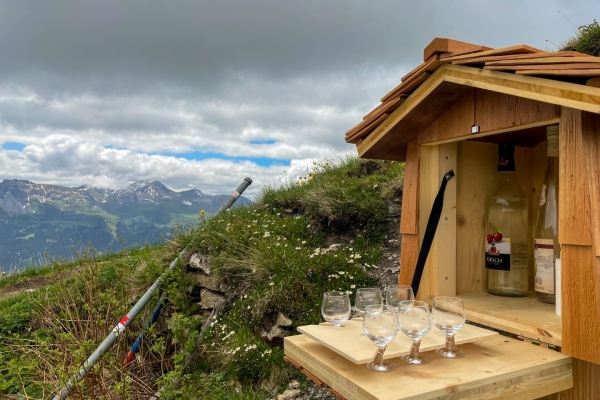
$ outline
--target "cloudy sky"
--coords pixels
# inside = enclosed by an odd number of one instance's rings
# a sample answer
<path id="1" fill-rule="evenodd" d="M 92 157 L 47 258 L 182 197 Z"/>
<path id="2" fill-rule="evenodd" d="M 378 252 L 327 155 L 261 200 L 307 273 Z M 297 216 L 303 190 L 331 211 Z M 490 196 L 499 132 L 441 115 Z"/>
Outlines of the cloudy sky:
<path id="1" fill-rule="evenodd" d="M 175 190 L 197 188 L 208 194 L 229 193 L 248 175 L 255 181 L 245 194 L 256 196 L 262 187 L 296 179 L 313 159 L 339 157 L 355 150 L 344 142 L 344 133 L 360 121 L 403 76 L 422 61 L 423 49 L 436 35 L 497 48 L 520 43 L 555 51 L 578 27 L 600 17 L 600 3 L 596 0 L 294 0 L 196 0 L 132 1 L 0 0 L 0 179 L 20 179 L 71 186 L 90 185 L 117 189 L 137 180 L 159 180 Z"/>

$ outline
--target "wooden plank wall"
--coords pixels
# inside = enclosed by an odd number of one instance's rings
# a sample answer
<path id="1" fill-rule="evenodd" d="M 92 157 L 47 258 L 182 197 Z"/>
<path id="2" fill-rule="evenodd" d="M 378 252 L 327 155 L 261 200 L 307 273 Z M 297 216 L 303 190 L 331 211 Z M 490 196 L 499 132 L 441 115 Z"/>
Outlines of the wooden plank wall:
<path id="1" fill-rule="evenodd" d="M 484 209 L 486 194 L 492 190 L 497 163 L 497 146 L 493 144 L 466 141 L 458 142 L 457 195 L 457 236 L 461 238 L 457 242 L 457 257 L 459 261 L 457 267 L 457 293 L 481 292 L 485 290 L 484 271 L 484 242 L 487 230 L 484 224 L 485 209 Z"/>
<path id="2" fill-rule="evenodd" d="M 600 189 L 600 116 L 564 107 L 559 110 L 554 106 L 523 99 L 516 100 L 506 95 L 492 95 L 488 92 L 477 89 L 474 113 L 475 122 L 487 130 L 500 129 L 508 123 L 523 124 L 555 118 L 560 114 L 560 178 L 559 241 L 561 245 L 563 309 L 562 314 L 563 352 L 574 357 L 574 388 L 556 396 L 562 400 L 600 398 L 600 290 Z M 422 132 L 413 148 L 413 155 L 407 163 L 407 179 L 419 182 L 404 194 L 410 200 L 402 205 L 419 216 L 415 234 L 415 220 L 410 214 L 403 223 L 402 263 L 414 266 L 431 207 L 443 175 L 451 166 L 457 175 L 447 189 L 444 209 L 423 277 L 423 283 L 418 298 L 428 299 L 436 295 L 484 291 L 485 284 L 483 280 L 484 206 L 485 196 L 492 188 L 498 148 L 493 144 L 463 141 L 432 146 L 417 145 L 440 137 L 440 126 L 444 125 L 442 137 L 447 138 L 464 130 L 471 115 L 468 108 L 468 94 Z M 520 184 L 528 196 L 530 207 L 529 223 L 532 229 L 536 219 L 541 185 L 545 171 L 546 151 L 545 142 L 533 148 L 517 148 L 516 161 Z M 410 283 L 414 269 L 401 269 L 400 283 Z M 446 221 L 454 221 L 454 231 Z M 409 165 L 415 166 L 409 175 Z M 451 276 L 455 276 L 457 281 L 451 282 Z M 456 119 L 462 113 L 464 120 Z"/>
<path id="3" fill-rule="evenodd" d="M 457 293 L 483 292 L 486 286 L 484 270 L 484 243 L 488 229 L 484 226 L 485 216 L 485 198 L 492 191 L 496 176 L 497 158 L 497 145 L 486 143 L 463 141 L 458 143 L 457 194 L 457 235 L 461 239 L 457 241 Z M 529 224 L 531 235 L 539 207 L 539 192 L 542 185 L 546 167 L 546 144 L 544 142 L 533 148 L 515 147 L 515 161 L 518 181 L 528 199 L 529 207 Z M 529 279 L 529 287 L 533 289 L 533 272 L 531 269 Z M 529 248 L 529 261 L 533 261 L 533 249 Z"/>
<path id="4" fill-rule="evenodd" d="M 590 202 L 598 202 L 598 198 L 591 199 L 587 176 L 593 177 L 594 170 L 587 163 L 588 152 L 593 157 L 595 145 L 600 139 L 597 131 L 600 120 L 598 116 L 565 107 L 562 111 L 560 127 L 560 137 L 559 212 L 559 241 L 561 245 L 562 283 L 562 301 L 563 353 L 591 362 L 600 363 L 600 282 L 597 253 L 594 243 L 592 232 L 599 230 L 600 226 L 594 226 L 597 220 L 592 217 L 592 209 Z M 591 163 L 598 163 L 600 160 L 591 158 Z"/>
<path id="5" fill-rule="evenodd" d="M 407 158 L 405 166 L 404 186 L 403 190 L 400 227 L 400 232 L 402 236 L 400 262 L 399 284 L 411 285 L 419 250 L 418 222 L 419 214 L 418 207 L 420 148 L 415 139 L 407 145 Z"/>
<path id="6" fill-rule="evenodd" d="M 521 125 L 526 125 L 534 122 L 547 120 L 560 117 L 560 107 L 552 104 L 542 102 L 480 89 L 477 89 L 475 93 L 475 124 L 480 126 L 480 131 L 483 132 L 506 128 Z"/>
<path id="7" fill-rule="evenodd" d="M 444 197 L 444 205 L 434 240 L 427 260 L 418 295 L 419 299 L 428 300 L 435 296 L 442 295 L 452 296 L 456 294 L 456 177 L 448 182 Z M 422 243 L 423 237 L 433 202 L 438 192 L 444 174 L 450 170 L 457 170 L 457 143 L 450 143 L 438 146 L 421 146 L 421 158 L 419 182 L 419 243 Z"/>
<path id="8" fill-rule="evenodd" d="M 420 133 L 418 137 L 419 144 L 426 144 L 443 143 L 467 138 L 471 136 L 471 125 L 479 125 L 481 133 L 491 132 L 501 130 L 515 130 L 522 126 L 538 126 L 545 121 L 556 119 L 560 116 L 560 107 L 550 104 L 480 89 L 471 89 L 456 103 L 450 109 L 440 116 L 429 126 Z"/>
<path id="9" fill-rule="evenodd" d="M 600 269 L 598 259 L 598 246 L 595 242 L 595 234 L 600 228 L 596 219 L 592 216 L 594 212 L 591 203 L 598 203 L 598 193 L 592 194 L 595 189 L 589 178 L 597 179 L 598 164 L 597 151 L 600 140 L 600 116 L 569 108 L 563 107 L 561 111 L 560 131 L 559 218 L 559 241 L 561 245 L 562 281 L 562 325 L 563 333 L 562 352 L 577 358 L 573 360 L 573 371 L 574 385 L 572 389 L 559 393 L 559 400 L 594 399 L 600 398 Z"/>

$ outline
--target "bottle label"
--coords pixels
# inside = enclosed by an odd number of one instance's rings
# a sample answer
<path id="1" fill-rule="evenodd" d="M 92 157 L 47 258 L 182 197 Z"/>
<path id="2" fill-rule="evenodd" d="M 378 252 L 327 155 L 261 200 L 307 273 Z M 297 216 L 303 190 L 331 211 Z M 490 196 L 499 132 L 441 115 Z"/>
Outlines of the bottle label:
<path id="1" fill-rule="evenodd" d="M 486 268 L 496 270 L 506 271 L 510 271 L 510 238 L 502 238 L 502 240 L 498 242 L 487 243 L 487 239 L 485 245 L 486 257 L 485 262 Z"/>
<path id="2" fill-rule="evenodd" d="M 535 238 L 534 243 L 535 271 L 536 271 L 535 280 L 535 292 L 554 294 L 554 260 L 553 239 L 541 239 Z"/>

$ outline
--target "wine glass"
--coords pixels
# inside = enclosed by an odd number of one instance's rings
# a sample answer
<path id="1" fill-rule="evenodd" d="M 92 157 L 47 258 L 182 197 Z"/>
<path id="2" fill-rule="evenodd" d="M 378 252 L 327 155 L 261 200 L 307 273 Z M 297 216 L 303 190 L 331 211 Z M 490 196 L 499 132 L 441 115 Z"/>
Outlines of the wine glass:
<path id="1" fill-rule="evenodd" d="M 355 307 L 358 315 L 363 316 L 365 312 L 366 307 L 370 305 L 378 306 L 381 311 L 383 304 L 383 298 L 381 290 L 377 288 L 360 288 L 356 290 Z"/>
<path id="2" fill-rule="evenodd" d="M 430 331 L 432 323 L 428 303 L 416 300 L 407 300 L 399 302 L 398 320 L 401 331 L 413 340 L 410 354 L 400 358 L 403 362 L 414 365 L 425 365 L 430 363 L 430 359 L 427 356 L 419 355 L 419 349 L 422 338 Z"/>
<path id="3" fill-rule="evenodd" d="M 394 284 L 392 285 L 387 285 L 385 291 L 386 304 L 393 307 L 397 310 L 399 302 L 405 300 L 414 300 L 414 294 L 411 285 L 402 285 Z"/>
<path id="4" fill-rule="evenodd" d="M 396 315 L 394 308 L 389 306 L 369 305 L 365 309 L 363 320 L 363 329 L 367 337 L 377 345 L 378 349 L 373 360 L 365 365 L 369 369 L 378 372 L 389 372 L 396 369 L 396 365 L 392 362 L 385 362 L 383 356 L 389 342 L 391 342 L 395 337 L 398 329 Z"/>
<path id="5" fill-rule="evenodd" d="M 454 297 L 439 296 L 433 298 L 432 316 L 435 324 L 440 330 L 446 334 L 446 343 L 444 348 L 437 349 L 435 352 L 436 355 L 447 358 L 461 358 L 465 356 L 464 352 L 455 346 L 454 334 L 460 330 L 465 325 L 465 314 L 463 302 L 460 298 Z"/>
<path id="6" fill-rule="evenodd" d="M 347 293 L 338 291 L 331 291 L 323 293 L 323 300 L 321 309 L 324 319 L 335 327 L 339 327 L 349 319 L 351 314 L 351 303 Z"/>

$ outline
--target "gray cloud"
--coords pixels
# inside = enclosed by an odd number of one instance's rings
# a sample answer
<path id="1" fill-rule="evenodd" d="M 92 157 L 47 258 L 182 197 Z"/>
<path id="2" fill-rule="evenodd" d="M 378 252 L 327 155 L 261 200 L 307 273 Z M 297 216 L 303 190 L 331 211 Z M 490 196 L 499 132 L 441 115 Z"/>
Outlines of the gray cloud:
<path id="1" fill-rule="evenodd" d="M 494 47 L 523 43 L 552 50 L 575 33 L 574 27 L 590 22 L 600 11 L 598 1 L 534 0 L 399 1 L 395 0 L 305 0 L 296 2 L 277 0 L 189 0 L 145 2 L 93 1 L 0 0 L 0 142 L 21 142 L 28 146 L 21 152 L 0 150 L 0 176 L 76 186 L 84 183 L 118 187 L 136 179 L 158 179 L 175 188 L 198 187 L 208 193 L 229 192 L 244 176 L 254 174 L 255 182 L 273 182 L 301 174 L 310 159 L 340 155 L 353 148 L 344 143 L 343 136 L 403 75 L 422 61 L 423 49 L 436 35 Z M 218 153 L 231 157 L 265 157 L 292 161 L 291 167 L 262 167 L 249 162 L 218 160 L 191 161 L 162 155 L 198 151 Z M 254 140 L 269 140 L 269 144 L 251 145 Z"/>

